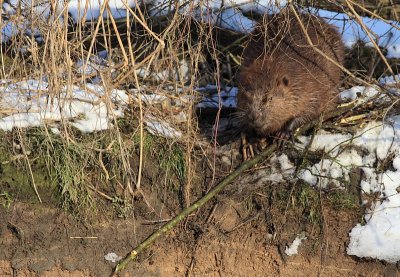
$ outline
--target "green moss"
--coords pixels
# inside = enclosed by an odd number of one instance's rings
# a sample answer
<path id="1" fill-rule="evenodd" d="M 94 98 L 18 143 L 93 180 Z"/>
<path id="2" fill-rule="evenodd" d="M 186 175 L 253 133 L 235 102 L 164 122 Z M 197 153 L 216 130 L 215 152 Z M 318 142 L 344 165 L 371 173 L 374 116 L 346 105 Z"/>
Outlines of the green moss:
<path id="1" fill-rule="evenodd" d="M 32 202 L 39 202 L 39 199 L 35 191 L 35 186 L 42 201 L 48 203 L 53 203 L 57 202 L 53 194 L 55 190 L 54 186 L 49 180 L 46 169 L 43 165 L 39 165 L 37 161 L 33 162 L 30 160 L 32 171 L 32 176 L 31 174 L 25 158 L 23 157 L 18 161 L 7 161 L 3 155 L 1 169 L 2 173 L 0 179 L 0 191 L 18 200 L 22 200 Z"/>

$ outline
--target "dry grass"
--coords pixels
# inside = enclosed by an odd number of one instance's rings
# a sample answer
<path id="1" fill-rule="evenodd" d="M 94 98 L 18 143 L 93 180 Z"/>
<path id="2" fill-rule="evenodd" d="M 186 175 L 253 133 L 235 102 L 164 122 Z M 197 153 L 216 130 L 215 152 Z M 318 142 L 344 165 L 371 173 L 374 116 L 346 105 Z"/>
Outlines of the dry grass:
<path id="1" fill-rule="evenodd" d="M 38 129 L 35 133 L 39 147 L 33 145 L 29 137 L 21 137 L 21 141 L 26 141 L 37 150 L 25 155 L 25 164 L 30 165 L 32 160 L 42 157 L 54 182 L 58 184 L 64 203 L 70 207 L 93 207 L 93 195 L 98 195 L 107 201 L 122 199 L 132 203 L 134 197 L 141 195 L 146 203 L 147 196 L 143 189 L 143 173 L 147 158 L 157 156 L 159 165 L 168 173 L 160 186 L 168 186 L 171 172 L 178 172 L 183 205 L 187 206 L 194 201 L 191 196 L 193 177 L 195 173 L 194 148 L 203 153 L 216 153 L 217 140 L 205 144 L 199 133 L 194 104 L 200 96 L 195 90 L 198 86 L 211 83 L 221 88 L 235 84 L 235 73 L 240 63 L 240 56 L 246 36 L 214 27 L 205 20 L 200 21 L 175 11 L 184 7 L 188 14 L 194 14 L 199 6 L 205 6 L 206 2 L 187 1 L 174 4 L 174 9 L 165 15 L 149 16 L 154 7 L 127 8 L 128 16 L 122 20 L 114 18 L 108 6 L 104 4 L 100 10 L 109 16 L 94 22 L 80 21 L 71 23 L 66 8 L 60 13 L 51 12 L 47 19 L 28 10 L 20 9 L 10 20 L 16 24 L 25 24 L 30 21 L 29 27 L 41 33 L 41 40 L 36 40 L 33 34 L 29 36 L 22 30 L 1 48 L 1 58 L 0 79 L 22 80 L 46 78 L 49 85 L 48 96 L 50 100 L 59 97 L 62 88 L 76 86 L 84 87 L 85 82 L 90 82 L 95 77 L 101 77 L 100 83 L 106 90 L 106 95 L 115 88 L 127 89 L 131 97 L 130 106 L 123 119 L 114 119 L 113 129 L 84 137 L 66 122 L 61 122 L 61 135 L 53 136 L 46 126 Z M 374 44 L 375 61 L 366 73 L 343 69 L 352 84 L 362 84 L 376 83 L 372 76 L 379 60 L 385 65 L 382 73 L 394 74 L 393 69 L 379 48 Z M 182 137 L 170 140 L 155 138 L 145 132 L 145 120 L 150 116 L 165 121 L 183 133 Z M 89 74 L 82 74 L 77 67 L 77 62 L 82 61 L 86 69 L 103 50 L 109 53 L 103 67 Z M 147 104 L 141 96 L 154 93 L 164 96 L 164 100 L 155 104 Z M 356 21 L 361 20 L 352 8 L 353 1 L 346 1 Z M 51 11 L 57 11 L 57 1 L 47 2 Z M 208 158 L 207 164 L 215 170 L 215 156 Z M 352 119 L 346 125 L 356 125 L 357 119 L 348 113 L 346 117 Z M 114 106 L 110 99 L 104 97 L 100 99 L 109 107 Z M 371 39 L 375 39 L 371 31 L 362 25 Z M 368 113 L 370 108 L 361 108 L 355 112 Z M 3 114 L 11 114 L 4 106 Z M 177 117 L 181 113 L 186 114 L 184 119 Z M 0 21 L 0 26 L 4 26 L 4 21 Z M 36 181 L 32 175 L 32 185 Z M 218 111 L 216 123 L 220 115 Z"/>

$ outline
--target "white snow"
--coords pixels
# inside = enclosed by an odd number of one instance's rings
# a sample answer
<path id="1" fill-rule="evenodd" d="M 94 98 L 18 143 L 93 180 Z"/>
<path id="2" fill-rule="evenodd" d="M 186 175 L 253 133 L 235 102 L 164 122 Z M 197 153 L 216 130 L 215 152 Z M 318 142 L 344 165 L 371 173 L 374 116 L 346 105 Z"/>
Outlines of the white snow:
<path id="1" fill-rule="evenodd" d="M 376 153 L 377 160 L 383 160 L 391 154 L 395 156 L 392 162 L 393 170 L 389 169 L 382 173 L 375 172 L 374 168 L 368 167 L 362 167 L 365 177 L 361 184 L 362 190 L 366 193 L 380 192 L 380 198 L 372 204 L 371 208 L 365 216 L 366 225 L 359 224 L 350 232 L 350 242 L 347 249 L 347 254 L 363 257 L 370 257 L 375 258 L 389 262 L 396 262 L 400 260 L 400 158 L 400 116 L 391 117 L 388 123 L 383 124 L 373 123 L 364 128 L 364 133 L 359 139 L 359 145 L 365 145 L 365 148 L 371 153 Z M 367 166 L 371 166 L 370 162 Z"/>
<path id="2" fill-rule="evenodd" d="M 350 47 L 358 40 L 361 40 L 370 45 L 372 45 L 366 31 L 362 28 L 360 24 L 345 14 L 327 11 L 325 10 L 317 10 L 316 13 L 327 20 L 329 22 L 337 26 L 342 34 L 345 44 Z M 366 17 L 360 17 L 363 23 L 371 33 L 373 38 L 376 36 L 379 38 L 378 44 L 387 48 L 388 52 L 387 57 L 394 58 L 400 57 L 400 51 L 398 50 L 400 47 L 400 31 L 393 27 L 389 24 L 377 19 L 373 19 Z M 398 26 L 398 22 L 390 21 L 393 26 Z"/>
<path id="3" fill-rule="evenodd" d="M 112 103 L 105 102 L 100 98 L 107 93 L 101 86 L 87 84 L 85 88 L 80 88 L 75 86 L 62 88 L 58 96 L 50 99 L 47 83 L 34 80 L 29 80 L 16 83 L 7 83 L 0 85 L 0 109 L 10 115 L 0 118 L 0 130 L 9 131 L 14 127 L 18 127 L 23 128 L 50 125 L 54 127 L 61 121 L 65 121 L 85 133 L 103 130 L 107 129 L 112 126 L 112 121 L 114 117 L 122 117 L 124 107 L 128 101 L 128 96 L 123 90 L 113 90 L 109 92 L 107 98 L 112 100 Z M 111 103 L 115 106 L 111 109 Z"/>
<path id="4" fill-rule="evenodd" d="M 15 19 L 15 14 L 20 4 L 22 11 L 26 11 L 29 16 L 32 10 L 34 16 L 45 21 L 57 19 L 62 23 L 65 9 L 67 10 L 70 17 L 76 22 L 86 21 L 91 22 L 97 21 L 99 17 L 108 18 L 112 16 L 115 20 L 130 16 L 137 3 L 141 4 L 144 3 L 148 5 L 150 16 L 156 16 L 165 15 L 175 9 L 175 4 L 168 0 L 146 0 L 142 1 L 132 0 L 111 0 L 107 1 L 107 6 L 104 6 L 105 2 L 101 0 L 72 0 L 67 2 L 59 0 L 53 3 L 56 10 L 55 14 L 50 13 L 51 7 L 50 2 L 36 3 L 33 7 L 31 1 L 11 0 L 3 4 L 2 14 Z M 194 17 L 197 20 L 235 31 L 245 33 L 251 32 L 256 23 L 242 14 L 241 8 L 248 11 L 251 10 L 263 13 L 269 7 L 275 5 L 276 1 L 267 0 L 255 1 L 244 1 L 240 0 L 234 1 L 213 0 L 215 1 L 192 1 L 188 5 L 186 1 L 179 1 L 182 6 L 179 11 L 183 15 Z M 9 21 L 2 27 L 1 34 L 1 38 L 3 42 L 9 39 L 19 31 L 34 32 L 39 32 L 35 29 L 30 29 L 29 19 L 22 17 L 17 22 Z M 283 5 L 287 1 L 278 1 Z"/>
<path id="5" fill-rule="evenodd" d="M 385 187 L 382 192 L 389 193 L 383 202 L 377 201 L 371 211 L 365 217 L 366 223 L 365 225 L 357 224 L 350 233 L 350 242 L 347 249 L 347 253 L 351 255 L 355 255 L 359 257 L 370 257 L 394 263 L 400 260 L 400 196 L 394 189 L 400 186 L 400 172 L 386 171 L 381 180 Z"/>
<path id="6" fill-rule="evenodd" d="M 67 9 L 70 16 L 77 22 L 84 20 L 89 21 L 95 21 L 101 16 L 106 18 L 111 15 L 115 19 L 125 18 L 130 15 L 129 9 L 133 9 L 138 4 L 145 3 L 149 5 L 149 14 L 155 16 L 170 13 L 176 7 L 168 0 L 146 0 L 142 1 L 132 0 L 113 0 L 107 1 L 107 7 L 103 7 L 105 2 L 101 0 L 72 0 L 67 2 L 59 0 L 56 4 L 57 11 L 55 15 L 50 14 L 50 2 L 36 3 L 32 9 L 30 1 L 11 0 L 3 4 L 2 14 L 9 16 L 13 21 L 5 21 L 1 31 L 1 41 L 6 41 L 20 31 L 39 34 L 36 29 L 30 29 L 31 25 L 25 17 L 14 19 L 19 2 L 23 10 L 29 11 L 28 15 L 33 10 L 37 17 L 47 21 L 52 17 L 62 21 L 64 9 Z M 253 11 L 261 14 L 275 12 L 288 1 L 277 1 L 265 0 L 255 1 L 233 0 L 225 1 L 219 0 L 211 1 L 193 1 L 188 5 L 183 5 L 179 11 L 183 15 L 193 17 L 197 20 L 227 29 L 242 33 L 248 33 L 252 31 L 256 22 L 244 16 L 243 12 Z M 343 34 L 343 40 L 347 46 L 352 46 L 358 39 L 370 44 L 370 39 L 359 23 L 352 19 L 348 15 L 324 10 L 313 10 L 319 15 L 338 27 L 339 31 Z M 375 35 L 379 38 L 378 44 L 388 49 L 387 58 L 400 58 L 400 31 L 389 24 L 380 20 L 362 17 L 363 24 Z M 389 21 L 393 25 L 397 26 L 397 22 Z M 178 3 L 183 4 L 183 0 Z"/>
<path id="7" fill-rule="evenodd" d="M 235 87 L 225 87 L 225 89 L 221 89 L 219 92 L 213 93 L 212 92 L 210 96 L 204 96 L 202 100 L 198 103 L 196 107 L 199 108 L 218 108 L 220 104 L 222 108 L 223 107 L 232 108 L 236 107 L 236 96 L 239 90 Z M 208 85 L 208 86 L 196 89 L 199 93 L 204 92 L 210 91 L 217 90 L 217 86 L 212 85 Z"/>
<path id="8" fill-rule="evenodd" d="M 164 137 L 173 139 L 182 137 L 183 133 L 178 130 L 174 129 L 169 123 L 162 121 L 151 116 L 147 116 L 145 119 L 146 128 L 151 134 Z"/>
<path id="9" fill-rule="evenodd" d="M 229 8 L 224 10 L 220 13 L 213 17 L 211 22 L 213 26 L 214 25 L 219 26 L 226 29 L 236 31 L 242 33 L 247 33 L 251 32 L 258 23 L 246 17 L 240 12 L 234 8 Z"/>
<path id="10" fill-rule="evenodd" d="M 400 44 L 396 44 L 398 45 L 391 45 L 388 47 L 387 48 L 388 52 L 386 56 L 389 58 L 399 58 L 400 56 Z"/>
<path id="11" fill-rule="evenodd" d="M 275 153 L 269 160 L 269 167 L 266 169 L 261 169 L 256 171 L 251 175 L 242 177 L 241 183 L 252 183 L 252 185 L 261 186 L 269 182 L 274 182 L 276 183 L 284 181 L 289 181 L 293 180 L 294 170 L 295 172 L 295 167 L 292 163 L 288 158 L 286 154 L 282 154 L 278 157 Z"/>
<path id="12" fill-rule="evenodd" d="M 306 239 L 306 236 L 303 234 L 301 234 L 297 236 L 289 247 L 287 245 L 285 249 L 285 254 L 289 256 L 295 255 L 298 254 L 298 249 L 302 242 L 302 241 Z"/>
<path id="13" fill-rule="evenodd" d="M 332 133 L 321 130 L 314 137 L 311 145 L 310 146 L 310 150 L 316 151 L 317 150 L 325 150 L 327 153 L 334 154 L 339 150 L 338 146 L 347 144 L 351 139 L 351 135 L 347 134 Z M 311 137 L 300 136 L 298 139 L 303 145 L 308 145 L 311 140 Z M 300 146 L 302 145 L 297 145 Z"/>
<path id="14" fill-rule="evenodd" d="M 396 74 L 398 75 L 392 76 L 385 76 L 380 78 L 379 81 L 382 85 L 390 85 L 395 84 L 398 82 L 395 80 L 399 80 L 400 79 L 400 75 Z"/>
<path id="15" fill-rule="evenodd" d="M 322 159 L 319 163 L 315 164 L 310 168 L 304 169 L 300 172 L 299 178 L 303 180 L 313 186 L 317 185 L 317 183 L 319 187 L 325 188 L 330 185 L 332 186 L 341 187 L 344 182 L 349 182 L 349 174 L 352 167 L 362 165 L 362 157 L 354 150 L 346 150 L 341 153 L 341 154 L 334 158 L 328 159 Z"/>
<path id="16" fill-rule="evenodd" d="M 378 89 L 374 87 L 355 86 L 351 88 L 346 90 L 345 90 L 340 93 L 340 97 L 342 101 L 348 101 L 352 100 L 359 99 L 363 102 L 367 101 L 376 96 L 379 94 Z"/>
<path id="17" fill-rule="evenodd" d="M 372 202 L 365 216 L 365 225 L 357 224 L 350 233 L 350 240 L 347 250 L 348 254 L 363 257 L 370 257 L 391 262 L 396 262 L 400 260 L 400 195 L 397 191 L 400 191 L 400 116 L 393 116 L 388 118 L 383 122 L 372 121 L 359 130 L 353 136 L 349 134 L 334 134 L 324 131 L 319 131 L 315 136 L 310 149 L 315 150 L 325 149 L 326 156 L 317 163 L 301 170 L 298 177 L 313 186 L 325 188 L 329 186 L 343 187 L 345 183 L 349 182 L 349 174 L 352 168 L 361 168 L 363 175 L 360 186 L 364 194 L 378 193 L 379 199 Z M 353 100 L 359 97 L 356 92 L 361 92 L 364 96 L 368 94 L 364 88 L 356 87 L 344 92 L 348 100 Z M 393 157 L 393 161 L 389 160 L 392 166 L 384 172 L 378 172 L 377 165 L 389 157 Z M 299 147 L 305 147 L 310 141 L 310 137 L 301 137 Z M 376 95 L 373 89 L 369 96 Z M 362 202 L 367 205 L 367 199 Z"/>
<path id="18" fill-rule="evenodd" d="M 400 188 L 400 116 L 395 116 L 388 119 L 385 123 L 379 122 L 371 122 L 353 136 L 347 135 L 330 134 L 322 131 L 316 135 L 315 141 L 310 149 L 323 149 L 324 140 L 326 144 L 325 150 L 337 149 L 333 151 L 325 151 L 331 156 L 305 169 L 301 170 L 298 177 L 313 186 L 327 187 L 328 185 L 340 187 L 349 181 L 350 170 L 354 167 L 359 167 L 363 172 L 363 179 L 360 184 L 362 192 L 366 194 L 378 192 L 380 196 L 372 205 L 365 217 L 365 225 L 357 224 L 350 233 L 350 242 L 347 249 L 348 254 L 363 257 L 370 257 L 391 262 L 396 262 L 400 260 L 400 196 L 398 192 Z M 373 167 L 376 162 L 382 161 L 391 155 L 395 155 L 392 164 L 393 168 L 380 173 Z M 302 138 L 304 145 L 309 142 L 309 139 Z M 357 151 L 351 147 L 359 147 Z M 331 147 L 337 142 L 337 147 Z"/>
<path id="19" fill-rule="evenodd" d="M 104 256 L 105 260 L 110 261 L 113 263 L 115 263 L 123 259 L 122 258 L 122 257 L 117 255 L 117 254 L 113 252 L 109 252 L 111 253 L 108 253 Z"/>

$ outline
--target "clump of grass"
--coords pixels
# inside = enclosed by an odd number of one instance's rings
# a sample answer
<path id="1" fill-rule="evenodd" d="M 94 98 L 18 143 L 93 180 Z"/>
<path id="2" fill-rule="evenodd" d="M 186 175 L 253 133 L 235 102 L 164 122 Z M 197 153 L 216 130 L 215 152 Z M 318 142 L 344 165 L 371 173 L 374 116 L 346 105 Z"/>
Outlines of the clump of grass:
<path id="1" fill-rule="evenodd" d="M 123 218 L 127 218 L 129 215 L 133 208 L 131 201 L 117 197 L 114 197 L 112 201 L 117 217 Z"/>
<path id="2" fill-rule="evenodd" d="M 322 220 L 321 209 L 321 205 L 319 192 L 314 188 L 306 184 L 303 184 L 299 189 L 298 199 L 297 199 L 303 211 L 303 215 L 309 222 L 313 224 L 320 225 Z"/>
<path id="3" fill-rule="evenodd" d="M 164 174 L 172 187 L 170 188 L 174 191 L 178 190 L 180 185 L 184 183 L 186 179 L 186 171 L 185 151 L 184 147 L 180 144 L 171 142 L 164 138 L 155 136 L 149 133 L 145 132 L 143 138 L 143 149 L 147 158 L 153 157 L 157 160 L 157 164 Z M 133 137 L 134 144 L 137 145 L 140 143 L 140 138 L 138 134 Z M 173 179 L 171 175 L 175 175 Z"/>
<path id="4" fill-rule="evenodd" d="M 162 139 L 162 138 L 157 137 L 149 133 L 145 132 L 143 136 L 143 141 L 142 139 L 143 146 L 143 150 L 147 153 L 152 153 L 156 154 L 158 149 L 159 145 L 163 144 Z M 132 138 L 133 141 L 136 146 L 138 146 L 140 142 L 141 143 L 139 134 L 135 134 Z"/>
<path id="5" fill-rule="evenodd" d="M 186 179 L 185 153 L 179 144 L 172 144 L 174 145 L 166 146 L 162 147 L 158 153 L 158 158 L 161 169 L 165 171 L 165 174 L 173 173 L 177 179 L 181 184 L 177 184 L 171 181 L 172 188 L 175 190 L 179 189 L 178 185 L 183 185 Z"/>
<path id="6" fill-rule="evenodd" d="M 11 205 L 12 201 L 13 203 L 13 198 L 11 194 L 10 194 L 6 191 L 2 193 L 0 193 L 0 204 L 3 208 L 8 209 Z"/>
<path id="7" fill-rule="evenodd" d="M 95 203 L 88 187 L 93 181 L 88 173 L 92 169 L 95 167 L 95 158 L 92 152 L 85 149 L 85 145 L 78 143 L 69 143 L 65 140 L 53 137 L 45 137 L 42 146 L 45 146 L 42 153 L 38 155 L 45 155 L 47 168 L 53 184 L 56 184 L 62 200 L 62 206 L 70 210 L 77 211 L 90 210 L 94 211 L 93 207 Z"/>
<path id="8" fill-rule="evenodd" d="M 328 200 L 331 202 L 332 206 L 336 209 L 358 209 L 359 207 L 359 202 L 358 197 L 350 193 L 348 192 L 350 191 L 339 189 L 337 189 L 333 191 L 328 193 L 327 196 Z"/>

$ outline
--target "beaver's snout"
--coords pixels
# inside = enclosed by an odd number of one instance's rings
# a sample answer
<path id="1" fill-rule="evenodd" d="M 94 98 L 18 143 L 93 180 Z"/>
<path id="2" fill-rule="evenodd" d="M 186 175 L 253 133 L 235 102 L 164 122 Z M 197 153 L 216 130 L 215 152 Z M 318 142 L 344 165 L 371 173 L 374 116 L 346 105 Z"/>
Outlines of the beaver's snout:
<path id="1" fill-rule="evenodd" d="M 262 119 L 263 115 L 263 113 L 261 109 L 251 109 L 251 112 L 250 110 L 247 116 L 250 122 L 250 123 L 254 123 L 254 124 Z"/>

